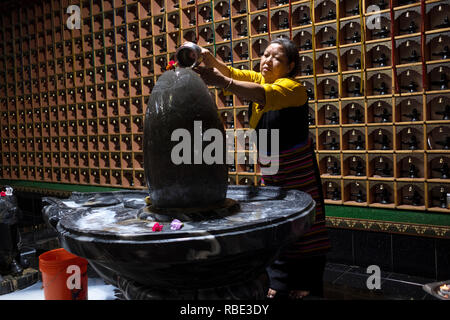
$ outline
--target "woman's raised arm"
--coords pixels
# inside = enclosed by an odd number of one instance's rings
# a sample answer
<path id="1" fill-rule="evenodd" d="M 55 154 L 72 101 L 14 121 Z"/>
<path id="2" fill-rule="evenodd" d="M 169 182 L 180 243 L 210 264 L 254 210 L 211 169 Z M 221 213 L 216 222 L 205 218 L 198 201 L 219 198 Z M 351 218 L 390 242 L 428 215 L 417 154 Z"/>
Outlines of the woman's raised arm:
<path id="1" fill-rule="evenodd" d="M 201 51 L 204 65 L 209 68 L 216 68 L 220 73 L 226 77 L 230 77 L 231 76 L 230 71 L 226 65 L 226 64 L 218 60 L 210 51 L 206 49 L 201 47 Z"/>
<path id="2" fill-rule="evenodd" d="M 215 86 L 226 90 L 236 95 L 242 99 L 255 102 L 262 106 L 266 103 L 264 87 L 260 84 L 252 82 L 234 80 L 229 77 L 224 75 L 216 68 L 214 68 L 199 66 L 193 69 L 197 72 L 207 85 Z"/>

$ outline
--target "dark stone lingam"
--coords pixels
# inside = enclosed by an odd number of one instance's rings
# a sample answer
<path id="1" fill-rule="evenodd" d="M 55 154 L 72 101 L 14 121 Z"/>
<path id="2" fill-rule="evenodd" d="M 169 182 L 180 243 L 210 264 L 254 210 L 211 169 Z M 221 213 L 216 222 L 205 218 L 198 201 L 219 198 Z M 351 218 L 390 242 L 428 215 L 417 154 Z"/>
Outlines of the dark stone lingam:
<path id="1" fill-rule="evenodd" d="M 203 151 L 208 143 L 206 141 L 197 146 L 195 141 L 202 141 L 202 132 L 211 129 L 219 130 L 225 136 L 223 126 L 219 118 L 211 96 L 206 86 L 199 76 L 191 70 L 182 68 L 175 71 L 165 72 L 158 80 L 150 96 L 146 113 L 144 129 L 144 166 L 153 206 L 164 208 L 169 207 L 174 208 L 197 207 L 207 206 L 224 200 L 227 188 L 227 167 L 224 161 L 220 164 L 206 164 L 203 160 Z M 190 163 L 174 164 L 172 151 L 180 141 L 172 141 L 172 134 L 177 131 L 181 133 L 189 133 L 190 140 L 188 142 L 192 152 L 188 157 Z M 223 142 L 221 152 L 225 155 L 225 146 Z M 199 157 L 202 163 L 194 163 Z"/>
<path id="2" fill-rule="evenodd" d="M 206 86 L 191 69 L 177 69 L 164 73 L 158 80 L 149 100 L 145 123 L 144 140 L 145 171 L 149 185 L 151 204 L 146 202 L 147 190 L 129 190 L 100 193 L 73 193 L 69 199 L 45 198 L 44 219 L 57 230 L 61 244 L 67 250 L 88 260 L 91 265 L 105 281 L 119 288 L 126 299 L 265 299 L 268 287 L 266 268 L 275 258 L 281 248 L 301 236 L 311 225 L 314 219 L 315 203 L 308 194 L 295 190 L 286 190 L 276 187 L 227 186 L 227 164 L 186 164 L 174 165 L 171 156 L 172 148 L 179 142 L 171 141 L 172 130 L 182 128 L 193 134 L 193 121 L 202 121 L 202 132 L 209 128 L 220 129 L 221 125 L 217 111 Z M 172 230 L 169 225 L 175 217 L 184 224 L 180 230 Z M 152 231 L 156 223 L 164 226 L 160 232 Z"/>

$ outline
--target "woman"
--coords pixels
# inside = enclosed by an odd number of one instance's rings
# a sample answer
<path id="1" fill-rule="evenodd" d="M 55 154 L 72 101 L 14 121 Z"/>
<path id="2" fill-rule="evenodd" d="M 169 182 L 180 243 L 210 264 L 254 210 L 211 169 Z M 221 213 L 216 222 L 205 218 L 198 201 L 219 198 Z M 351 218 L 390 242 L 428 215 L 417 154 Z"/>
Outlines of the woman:
<path id="1" fill-rule="evenodd" d="M 316 202 L 316 219 L 311 229 L 296 242 L 282 250 L 277 260 L 268 269 L 270 284 L 268 298 L 279 298 L 287 296 L 294 299 L 300 299 L 308 295 L 323 297 L 323 273 L 326 260 L 326 252 L 331 248 L 325 224 L 324 204 L 319 172 L 311 140 L 308 136 L 308 99 L 305 87 L 294 79 L 299 66 L 298 49 L 293 42 L 283 37 L 271 41 L 260 60 L 260 73 L 253 71 L 232 68 L 219 61 L 207 50 L 202 47 L 203 65 L 195 69 L 206 83 L 226 90 L 238 96 L 243 100 L 253 101 L 249 108 L 249 124 L 252 129 L 279 129 L 279 169 L 277 175 L 264 175 L 263 180 L 265 185 L 279 186 L 286 189 L 296 189 L 309 193 Z"/>

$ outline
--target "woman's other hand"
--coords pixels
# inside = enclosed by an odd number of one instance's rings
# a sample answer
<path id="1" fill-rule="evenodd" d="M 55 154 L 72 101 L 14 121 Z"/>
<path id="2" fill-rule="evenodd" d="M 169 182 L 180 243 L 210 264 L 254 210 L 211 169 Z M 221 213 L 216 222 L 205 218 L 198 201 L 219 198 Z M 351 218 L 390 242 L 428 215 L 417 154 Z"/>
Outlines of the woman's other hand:
<path id="1" fill-rule="evenodd" d="M 230 79 L 226 78 L 220 71 L 215 68 L 210 68 L 202 66 L 198 66 L 193 69 L 193 70 L 198 73 L 203 80 L 207 85 L 215 86 L 221 88 L 225 88 L 230 80 Z"/>

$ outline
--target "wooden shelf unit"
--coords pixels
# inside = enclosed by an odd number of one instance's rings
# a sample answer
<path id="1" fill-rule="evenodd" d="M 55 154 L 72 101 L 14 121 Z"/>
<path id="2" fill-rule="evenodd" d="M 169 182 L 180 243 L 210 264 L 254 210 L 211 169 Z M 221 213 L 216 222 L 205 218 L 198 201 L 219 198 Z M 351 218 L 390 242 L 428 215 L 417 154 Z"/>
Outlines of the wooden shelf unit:
<path id="1" fill-rule="evenodd" d="M 145 107 L 154 85 L 183 41 L 196 41 L 210 50 L 230 66 L 259 71 L 259 58 L 271 39 L 284 35 L 294 40 L 300 49 L 301 71 L 297 77 L 310 91 L 310 132 L 315 143 L 327 203 L 450 213 L 450 209 L 440 207 L 438 189 L 449 193 L 450 179 L 441 177 L 450 161 L 448 146 L 450 117 L 450 91 L 447 77 L 450 69 L 450 54 L 444 44 L 450 39 L 450 29 L 446 25 L 436 28 L 449 6 L 445 1 L 420 1 L 403 5 L 400 0 L 386 1 L 387 6 L 380 11 L 381 25 L 387 27 L 387 34 L 372 26 L 374 15 L 368 8 L 379 1 L 365 0 L 356 8 L 357 1 L 319 0 L 288 1 L 284 0 L 167 0 L 143 1 L 121 0 L 54 0 L 8 8 L 0 17 L 0 124 L 2 131 L 0 158 L 0 178 L 138 188 L 146 188 L 142 144 Z M 210 89 L 226 129 L 234 131 L 248 129 L 247 101 L 223 94 L 222 90 Z M 259 165 L 230 166 L 230 184 L 261 184 Z M 66 9 L 69 4 L 79 5 L 81 15 L 81 29 L 68 30 Z M 408 177 L 408 157 L 420 170 L 417 178 Z M 358 156 L 365 171 L 361 176 L 348 162 Z M 339 169 L 339 174 L 331 175 L 325 160 L 331 156 Z M 326 147 L 328 132 L 340 143 L 333 151 Z M 408 201 L 408 189 L 417 191 L 421 201 Z M 242 152 L 254 155 L 254 151 L 237 147 L 233 152 L 235 157 Z M 381 157 L 390 166 L 383 171 L 377 162 Z M 355 197 L 355 184 L 361 189 L 362 198 Z M 333 193 L 325 188 L 331 183 L 339 189 Z M 380 185 L 386 199 L 380 202 Z M 417 24 L 410 26 L 409 16 Z"/>

